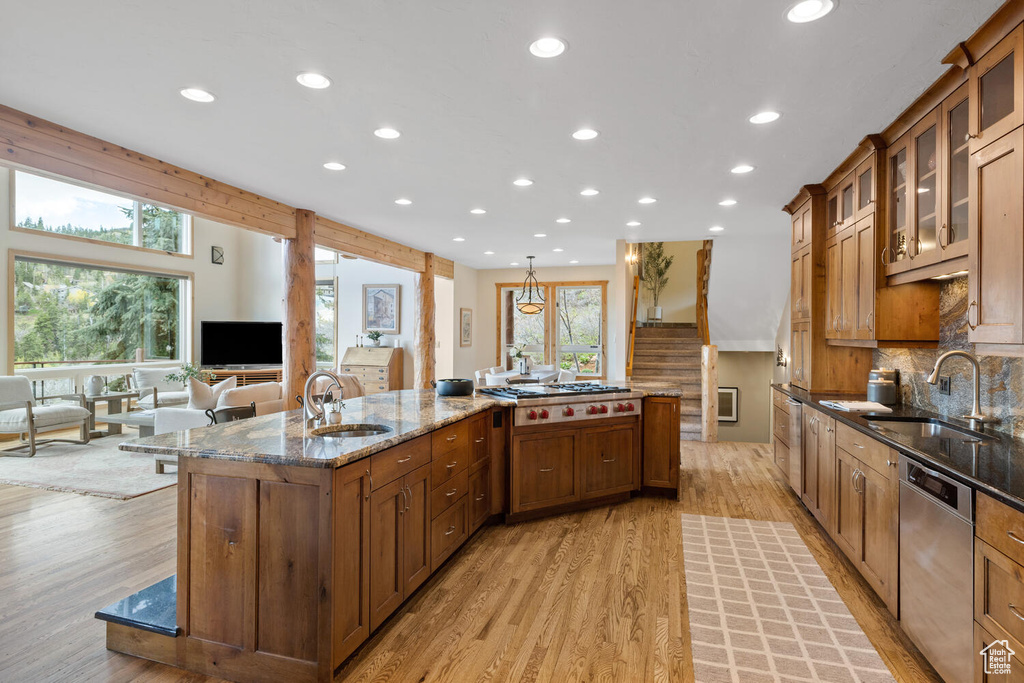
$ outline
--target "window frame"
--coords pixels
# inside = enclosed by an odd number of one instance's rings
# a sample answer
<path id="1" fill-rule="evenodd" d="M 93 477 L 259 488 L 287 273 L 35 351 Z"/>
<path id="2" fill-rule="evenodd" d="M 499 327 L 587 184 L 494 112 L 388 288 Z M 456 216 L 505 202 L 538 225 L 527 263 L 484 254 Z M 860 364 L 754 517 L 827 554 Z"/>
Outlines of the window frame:
<path id="1" fill-rule="evenodd" d="M 8 249 L 7 306 L 7 339 L 8 351 L 6 361 L 7 375 L 15 375 L 15 326 L 14 322 L 16 293 L 15 288 L 15 263 L 18 258 L 35 260 L 70 267 L 78 267 L 111 270 L 160 277 L 172 277 L 184 281 L 186 290 L 180 308 L 183 313 L 182 350 L 181 364 L 190 363 L 196 358 L 195 343 L 195 277 L 193 272 L 161 268 L 152 268 L 85 258 L 76 258 L 43 253 L 12 249 Z M 103 364 L 92 366 L 83 366 L 103 368 Z"/>
<path id="2" fill-rule="evenodd" d="M 545 336 L 544 347 L 544 363 L 549 364 L 553 362 L 557 365 L 556 353 L 558 331 L 555 310 L 555 293 L 559 287 L 577 288 L 588 287 L 601 287 L 601 354 L 600 366 L 603 372 L 598 375 L 579 375 L 584 380 L 607 380 L 608 314 L 607 280 L 588 280 L 586 281 L 539 281 L 539 286 L 544 290 L 545 306 L 543 311 Z M 503 342 L 502 331 L 504 326 L 502 302 L 502 289 L 522 289 L 523 282 L 496 282 L 496 289 L 496 364 L 506 368 L 507 357 L 506 346 Z"/>
<path id="3" fill-rule="evenodd" d="M 164 205 L 125 194 L 117 193 L 101 186 L 76 181 L 56 175 L 35 170 L 7 167 L 9 178 L 9 231 L 32 235 L 39 235 L 85 243 L 132 250 L 138 252 L 163 255 L 181 258 L 194 259 L 194 216 L 177 208 Z M 17 226 L 16 185 L 16 177 L 18 173 L 24 173 L 73 186 L 117 196 L 134 203 L 133 240 L 141 241 L 141 204 L 151 205 L 181 214 L 184 220 L 182 239 L 185 252 L 175 252 L 132 244 L 124 244 L 91 238 Z"/>
<path id="4" fill-rule="evenodd" d="M 332 276 L 333 277 L 316 278 L 314 282 L 315 287 L 330 284 L 333 288 L 333 299 L 332 303 L 333 315 L 333 364 L 329 366 L 321 366 L 319 362 L 313 363 L 319 368 L 334 369 L 341 366 L 339 355 L 339 338 L 338 293 L 338 276 Z M 315 334 L 315 324 L 314 326 L 314 336 Z"/>

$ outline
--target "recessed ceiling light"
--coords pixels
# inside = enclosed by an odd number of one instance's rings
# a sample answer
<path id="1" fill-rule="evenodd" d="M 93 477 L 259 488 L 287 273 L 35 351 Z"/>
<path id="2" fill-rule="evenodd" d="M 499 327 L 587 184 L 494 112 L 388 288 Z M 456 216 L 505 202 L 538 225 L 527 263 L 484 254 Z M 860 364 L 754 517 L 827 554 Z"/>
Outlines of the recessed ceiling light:
<path id="1" fill-rule="evenodd" d="M 479 215 L 486 214 L 486 210 L 481 208 L 476 208 L 471 210 L 470 211 L 471 214 Z"/>
<path id="2" fill-rule="evenodd" d="M 527 178 L 519 178 L 515 180 L 514 179 L 513 184 L 519 187 L 527 187 L 532 185 L 533 181 Z"/>
<path id="3" fill-rule="evenodd" d="M 482 252 L 486 255 L 494 255 L 495 252 L 489 250 L 484 252 Z"/>
<path id="4" fill-rule="evenodd" d="M 642 224 L 638 221 L 633 220 L 626 223 L 627 228 L 628 227 L 638 227 Z"/>
<path id="5" fill-rule="evenodd" d="M 709 229 L 710 232 L 720 232 L 724 231 L 724 227 L 720 226 L 714 226 L 710 228 Z"/>
<path id="6" fill-rule="evenodd" d="M 344 170 L 346 167 L 345 165 L 338 162 L 328 162 L 323 164 L 324 168 L 329 170 L 336 171 Z"/>
<path id="7" fill-rule="evenodd" d="M 576 131 L 572 134 L 572 137 L 577 140 L 583 140 L 581 141 L 591 140 L 595 138 L 599 135 L 598 131 L 591 129 L 587 128 L 583 128 Z"/>
<path id="8" fill-rule="evenodd" d="M 302 85 L 309 88 L 318 89 L 323 89 L 328 88 L 331 84 L 331 80 L 327 77 L 321 74 L 312 72 L 305 72 L 297 75 L 296 80 Z"/>
<path id="9" fill-rule="evenodd" d="M 737 205 L 737 201 L 733 199 L 725 199 L 717 203 L 721 206 L 726 207 Z"/>
<path id="10" fill-rule="evenodd" d="M 385 139 L 394 139 L 399 138 L 401 134 L 398 130 L 391 128 L 379 128 L 374 131 L 374 135 L 380 138 Z"/>
<path id="11" fill-rule="evenodd" d="M 763 111 L 752 116 L 748 119 L 750 123 L 757 124 L 765 124 L 773 122 L 779 119 L 781 115 L 777 112 L 773 111 Z"/>
<path id="12" fill-rule="evenodd" d="M 545 37 L 537 40 L 530 44 L 529 50 L 533 55 L 543 58 L 551 58 L 561 55 L 565 50 L 567 46 L 563 40 L 553 37 Z"/>
<path id="13" fill-rule="evenodd" d="M 589 197 L 591 196 L 595 196 L 599 194 L 599 190 L 592 188 L 586 188 L 580 192 L 581 195 Z"/>
<path id="14" fill-rule="evenodd" d="M 576 264 L 580 262 L 577 260 L 570 260 L 569 263 L 572 264 Z"/>
<path id="15" fill-rule="evenodd" d="M 544 238 L 548 236 L 544 233 L 538 233 L 534 234 L 535 239 L 536 238 Z"/>
<path id="16" fill-rule="evenodd" d="M 565 250 L 561 248 L 555 248 L 551 251 L 556 252 L 562 252 Z"/>
<path id="17" fill-rule="evenodd" d="M 652 204 L 658 201 L 654 198 L 649 196 L 639 198 L 638 203 L 643 204 Z"/>
<path id="18" fill-rule="evenodd" d="M 822 18 L 833 10 L 837 4 L 837 0 L 801 0 L 790 7 L 786 15 L 787 19 L 794 23 L 807 23 Z"/>
<path id="19" fill-rule="evenodd" d="M 563 217 L 563 218 L 556 219 L 556 223 L 562 224 L 566 224 L 571 222 L 571 219 Z"/>
<path id="20" fill-rule="evenodd" d="M 205 90 L 197 88 L 185 88 L 180 90 L 180 94 L 184 97 L 190 100 L 203 103 L 213 102 L 216 98 L 213 94 Z"/>
<path id="21" fill-rule="evenodd" d="M 750 172 L 754 170 L 753 166 L 746 164 L 740 164 L 730 170 L 734 174 L 745 174 Z"/>
<path id="22" fill-rule="evenodd" d="M 517 262 L 512 262 L 511 261 L 510 266 L 517 266 L 520 264 Z"/>
<path id="23" fill-rule="evenodd" d="M 412 201 L 406 198 L 398 198 L 400 199 L 396 199 L 394 203 L 400 205 L 404 206 L 409 205 L 413 202 Z"/>
<path id="24" fill-rule="evenodd" d="M 453 241 L 458 242 L 464 242 L 465 240 L 465 238 L 460 237 L 457 237 L 453 238 Z"/>

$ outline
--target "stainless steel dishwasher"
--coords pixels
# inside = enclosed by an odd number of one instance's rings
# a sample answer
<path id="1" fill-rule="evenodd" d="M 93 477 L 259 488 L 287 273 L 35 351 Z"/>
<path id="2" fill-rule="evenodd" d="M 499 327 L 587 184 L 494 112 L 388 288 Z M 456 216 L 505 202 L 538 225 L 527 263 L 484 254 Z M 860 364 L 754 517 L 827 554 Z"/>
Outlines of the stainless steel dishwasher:
<path id="1" fill-rule="evenodd" d="M 944 680 L 951 683 L 974 680 L 973 623 L 973 510 L 971 489 L 901 454 L 899 461 L 900 477 L 900 550 L 899 554 L 900 618 L 903 628 Z"/>

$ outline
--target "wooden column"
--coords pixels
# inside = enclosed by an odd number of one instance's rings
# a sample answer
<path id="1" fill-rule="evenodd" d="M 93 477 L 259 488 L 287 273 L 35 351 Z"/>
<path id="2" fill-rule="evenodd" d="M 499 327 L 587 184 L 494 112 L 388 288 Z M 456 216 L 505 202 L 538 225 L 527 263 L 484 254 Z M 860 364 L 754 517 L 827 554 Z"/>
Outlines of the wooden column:
<path id="1" fill-rule="evenodd" d="M 701 359 L 702 413 L 701 425 L 702 429 L 702 437 L 700 441 L 714 443 L 718 441 L 718 372 L 717 368 L 718 356 L 717 345 L 703 345 Z"/>
<path id="2" fill-rule="evenodd" d="M 283 380 L 285 408 L 289 410 L 300 407 L 295 397 L 302 394 L 307 377 L 315 370 L 315 279 L 314 232 L 316 213 L 299 208 L 296 212 L 296 234 L 294 238 L 284 240 L 285 293 L 284 340 L 284 357 Z"/>
<path id="3" fill-rule="evenodd" d="M 415 355 L 414 364 L 415 372 L 414 389 L 431 389 L 431 381 L 435 379 L 435 353 L 436 345 L 435 322 L 435 258 L 433 253 L 425 253 L 424 270 L 416 275 L 416 318 Z"/>

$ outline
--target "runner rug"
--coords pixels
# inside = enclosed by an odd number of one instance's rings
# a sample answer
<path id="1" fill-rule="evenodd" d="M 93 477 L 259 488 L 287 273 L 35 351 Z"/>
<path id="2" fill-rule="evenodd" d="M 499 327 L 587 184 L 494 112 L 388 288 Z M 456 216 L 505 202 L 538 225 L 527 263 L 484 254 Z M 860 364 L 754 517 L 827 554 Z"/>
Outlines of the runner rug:
<path id="1" fill-rule="evenodd" d="M 881 683 L 895 680 L 791 524 L 683 514 L 682 519 L 685 577 L 696 683 L 824 682 Z"/>

